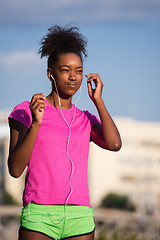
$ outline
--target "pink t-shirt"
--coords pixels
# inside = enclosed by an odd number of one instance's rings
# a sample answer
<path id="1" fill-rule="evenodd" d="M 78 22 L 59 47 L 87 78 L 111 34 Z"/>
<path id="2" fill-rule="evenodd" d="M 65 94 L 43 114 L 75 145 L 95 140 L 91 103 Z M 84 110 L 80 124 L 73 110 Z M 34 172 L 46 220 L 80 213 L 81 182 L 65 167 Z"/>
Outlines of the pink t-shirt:
<path id="1" fill-rule="evenodd" d="M 93 115 L 87 111 L 82 111 L 76 108 L 76 116 L 71 125 L 71 134 L 68 147 L 68 151 L 71 161 L 69 158 L 67 152 L 67 142 L 69 134 L 69 129 L 63 118 L 60 110 L 52 106 L 45 100 L 47 105 L 44 114 L 41 126 L 40 126 L 31 157 L 28 166 L 26 176 L 25 187 L 23 197 L 23 204 L 24 206 L 32 202 L 39 204 L 65 204 L 68 195 L 71 189 L 69 184 L 69 180 L 72 173 L 71 184 L 73 190 L 66 204 L 74 204 L 88 206 L 90 207 L 90 200 L 87 180 L 88 160 L 89 147 L 91 128 L 93 125 L 99 123 L 99 120 Z M 14 119 L 20 122 L 29 128 L 32 122 L 32 117 L 28 100 L 15 107 L 9 117 Z M 62 110 L 64 116 L 69 125 L 75 113 L 75 107 L 73 104 L 71 109 Z M 72 159 L 73 165 L 71 163 Z"/>

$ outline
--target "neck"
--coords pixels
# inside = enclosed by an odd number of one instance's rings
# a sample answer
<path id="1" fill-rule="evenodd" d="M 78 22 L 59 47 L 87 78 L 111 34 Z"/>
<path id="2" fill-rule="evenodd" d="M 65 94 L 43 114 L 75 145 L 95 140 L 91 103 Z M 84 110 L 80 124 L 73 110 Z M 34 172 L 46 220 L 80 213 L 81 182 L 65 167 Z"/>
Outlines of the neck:
<path id="1" fill-rule="evenodd" d="M 47 99 L 50 104 L 55 107 L 59 109 L 60 109 L 60 108 L 64 110 L 66 109 L 70 109 L 72 106 L 72 97 L 65 98 L 61 98 L 60 96 L 60 101 L 61 105 L 60 107 L 59 101 L 59 97 L 56 92 L 52 91 L 48 96 Z"/>

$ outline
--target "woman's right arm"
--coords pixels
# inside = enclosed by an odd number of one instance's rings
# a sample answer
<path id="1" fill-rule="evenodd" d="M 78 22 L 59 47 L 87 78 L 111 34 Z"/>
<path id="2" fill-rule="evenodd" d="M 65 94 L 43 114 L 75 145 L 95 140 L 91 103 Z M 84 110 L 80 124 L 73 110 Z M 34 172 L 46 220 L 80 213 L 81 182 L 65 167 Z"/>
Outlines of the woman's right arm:
<path id="1" fill-rule="evenodd" d="M 8 166 L 10 175 L 16 178 L 20 177 L 27 165 L 31 156 L 34 145 L 38 131 L 40 125 L 36 124 L 37 123 L 32 123 L 29 129 L 26 127 L 21 123 L 13 119 L 10 119 L 9 126 L 10 124 L 10 145 L 8 161 Z"/>
<path id="2" fill-rule="evenodd" d="M 28 164 L 31 156 L 38 131 L 41 124 L 44 113 L 45 105 L 44 98 L 44 94 L 35 94 L 32 98 L 30 105 L 31 113 L 32 111 L 32 123 L 29 129 L 21 123 L 13 119 L 9 119 L 10 131 L 10 145 L 8 161 L 8 166 L 10 175 L 16 178 L 20 177 L 24 170 Z"/>

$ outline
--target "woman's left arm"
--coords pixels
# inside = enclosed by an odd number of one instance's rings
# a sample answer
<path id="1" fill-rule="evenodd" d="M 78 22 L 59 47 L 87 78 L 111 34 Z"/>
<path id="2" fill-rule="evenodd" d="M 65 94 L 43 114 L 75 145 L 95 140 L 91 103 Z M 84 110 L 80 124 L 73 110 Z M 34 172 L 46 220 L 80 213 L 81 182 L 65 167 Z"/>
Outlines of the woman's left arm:
<path id="1" fill-rule="evenodd" d="M 121 138 L 117 128 L 114 122 L 108 112 L 105 106 L 104 102 L 102 98 L 102 94 L 103 84 L 99 75 L 97 74 L 91 74 L 93 73 L 85 75 L 88 79 L 87 80 L 87 84 L 89 96 L 95 105 L 99 114 L 100 120 L 101 120 L 101 124 L 97 124 L 93 125 L 91 132 L 91 140 L 99 146 L 105 149 L 112 151 L 119 151 L 122 145 Z M 92 82 L 94 82 L 95 86 L 95 88 L 92 87 Z"/>

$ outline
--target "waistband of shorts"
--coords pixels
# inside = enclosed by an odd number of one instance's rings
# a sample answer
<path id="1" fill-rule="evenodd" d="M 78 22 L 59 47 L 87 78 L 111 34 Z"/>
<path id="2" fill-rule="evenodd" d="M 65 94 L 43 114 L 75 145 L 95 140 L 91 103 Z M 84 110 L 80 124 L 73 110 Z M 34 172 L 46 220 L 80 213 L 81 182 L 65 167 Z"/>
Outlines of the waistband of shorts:
<path id="1" fill-rule="evenodd" d="M 73 217 L 77 217 L 77 216 L 81 217 L 88 216 L 92 216 L 94 217 L 93 209 L 91 207 L 80 205 L 46 205 L 31 203 L 30 203 L 27 205 L 22 209 L 21 216 L 24 215 L 28 214 L 28 213 L 32 215 L 32 213 L 37 212 L 41 213 L 42 215 L 48 213 L 55 213 L 66 214 L 64 215 L 68 218 L 70 215 L 73 219 Z"/>

